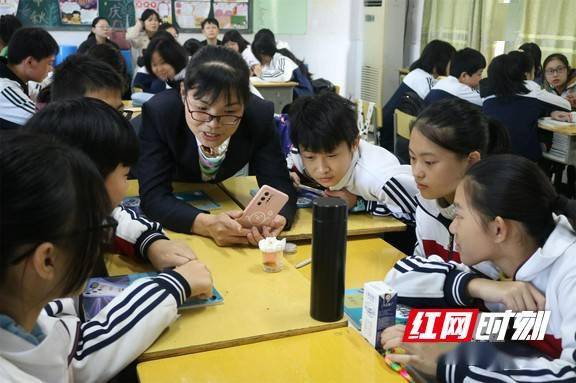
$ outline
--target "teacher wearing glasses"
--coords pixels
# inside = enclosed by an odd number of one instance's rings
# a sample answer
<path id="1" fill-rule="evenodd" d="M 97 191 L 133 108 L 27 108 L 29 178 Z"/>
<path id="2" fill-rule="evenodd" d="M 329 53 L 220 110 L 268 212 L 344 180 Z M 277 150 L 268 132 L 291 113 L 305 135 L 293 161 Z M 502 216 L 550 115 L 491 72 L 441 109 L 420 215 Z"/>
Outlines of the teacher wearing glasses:
<path id="1" fill-rule="evenodd" d="M 152 219 L 159 221 L 168 229 L 185 233 L 193 233 L 213 238 L 218 245 L 250 244 L 257 245 L 257 241 L 268 235 L 275 236 L 291 225 L 296 209 L 295 191 L 291 183 L 273 119 L 273 104 L 252 95 L 249 90 L 249 69 L 241 56 L 228 48 L 207 46 L 193 56 L 187 66 L 185 78 L 179 90 L 173 89 L 162 92 L 143 105 L 141 135 L 141 154 L 137 170 L 143 211 Z M 217 183 L 234 176 L 254 174 L 260 186 L 267 184 L 289 195 L 290 200 L 268 228 L 243 228 L 236 220 L 242 211 L 233 211 L 220 214 L 212 214 L 198 209 L 176 198 L 171 187 L 172 182 L 202 182 Z"/>

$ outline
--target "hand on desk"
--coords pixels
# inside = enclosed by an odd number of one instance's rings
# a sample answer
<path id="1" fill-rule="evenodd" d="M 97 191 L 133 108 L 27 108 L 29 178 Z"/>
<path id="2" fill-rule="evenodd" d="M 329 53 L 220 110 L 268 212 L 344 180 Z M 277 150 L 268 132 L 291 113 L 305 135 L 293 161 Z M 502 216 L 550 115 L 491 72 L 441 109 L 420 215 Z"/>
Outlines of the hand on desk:
<path id="1" fill-rule="evenodd" d="M 152 243 L 148 249 L 147 253 L 147 257 L 153 266 L 158 270 L 182 265 L 192 260 L 196 260 L 197 257 L 193 251 L 184 241 L 160 239 Z"/>
<path id="2" fill-rule="evenodd" d="M 212 287 L 213 283 L 210 271 L 208 269 L 203 263 L 197 260 L 193 260 L 175 268 L 174 271 L 180 274 L 188 283 L 191 289 L 190 297 L 197 297 L 205 299 L 209 298 L 212 294 Z"/>
<path id="3" fill-rule="evenodd" d="M 286 218 L 278 214 L 273 220 L 269 226 L 264 226 L 260 228 L 256 227 L 252 227 L 250 232 L 247 236 L 249 243 L 254 246 L 258 246 L 258 242 L 263 239 L 267 237 L 277 237 L 281 232 L 286 224 Z"/>
<path id="4" fill-rule="evenodd" d="M 211 215 L 202 213 L 197 216 L 192 227 L 192 232 L 198 234 L 212 238 L 218 246 L 222 246 L 238 244 L 249 244 L 247 235 L 251 232 L 250 229 L 243 228 L 236 220 L 238 218 L 242 215 L 242 211 L 231 211 L 223 213 Z"/>
<path id="5" fill-rule="evenodd" d="M 402 348 L 406 353 L 387 353 L 388 357 L 395 362 L 409 365 L 427 375 L 436 376 L 437 364 L 439 357 L 457 346 L 457 343 L 426 343 L 402 342 L 405 329 L 405 325 L 396 325 L 387 328 L 382 332 L 381 339 L 381 344 L 385 350 L 392 350 L 398 348 Z"/>

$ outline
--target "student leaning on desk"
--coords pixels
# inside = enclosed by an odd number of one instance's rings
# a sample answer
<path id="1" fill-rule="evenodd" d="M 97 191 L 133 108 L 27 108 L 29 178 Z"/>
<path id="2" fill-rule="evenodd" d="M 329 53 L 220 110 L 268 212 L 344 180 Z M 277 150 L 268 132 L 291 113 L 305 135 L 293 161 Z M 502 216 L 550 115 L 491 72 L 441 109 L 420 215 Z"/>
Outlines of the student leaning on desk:
<path id="1" fill-rule="evenodd" d="M 276 235 L 291 225 L 296 209 L 295 192 L 290 180 L 273 119 L 273 104 L 249 94 L 249 70 L 243 58 L 237 53 L 228 48 L 207 46 L 193 56 L 187 67 L 184 81 L 179 92 L 175 89 L 163 92 L 144 104 L 140 136 L 142 152 L 138 164 L 138 174 L 142 207 L 147 216 L 160 222 L 167 228 L 179 232 L 194 233 L 213 238 L 218 245 L 245 244 L 255 244 L 266 234 Z M 175 197 L 171 185 L 172 181 L 199 182 L 221 182 L 247 169 L 257 177 L 259 185 L 267 184 L 289 195 L 290 200 L 268 229 L 244 228 L 234 219 L 240 216 L 240 210 L 212 215 L 191 206 Z"/>

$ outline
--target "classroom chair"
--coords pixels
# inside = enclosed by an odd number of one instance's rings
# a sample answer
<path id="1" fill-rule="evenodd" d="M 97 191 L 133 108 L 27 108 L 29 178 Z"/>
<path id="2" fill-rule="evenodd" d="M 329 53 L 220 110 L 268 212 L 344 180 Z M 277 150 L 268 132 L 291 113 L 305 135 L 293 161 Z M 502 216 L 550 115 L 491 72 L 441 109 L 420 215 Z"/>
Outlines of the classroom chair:
<path id="1" fill-rule="evenodd" d="M 58 65 L 66 59 L 69 55 L 74 55 L 77 51 L 78 47 L 74 45 L 60 45 L 59 48 L 59 52 L 55 59 L 55 61 L 54 66 Z"/>
<path id="2" fill-rule="evenodd" d="M 409 141 L 410 135 L 410 128 L 412 124 L 416 117 L 403 112 L 398 109 L 394 110 L 394 153 L 398 155 L 398 137 L 402 138 Z"/>
<path id="3" fill-rule="evenodd" d="M 377 131 L 382 125 L 382 111 L 380 106 L 373 102 L 358 99 L 355 101 L 357 116 L 357 125 L 360 132 L 360 136 L 365 139 L 367 138 L 369 133 L 373 133 L 375 144 L 378 144 L 378 136 Z"/>
<path id="4" fill-rule="evenodd" d="M 132 54 L 130 49 L 126 50 L 121 50 L 122 55 L 124 58 L 125 63 L 127 72 L 130 78 L 132 78 L 133 71 Z"/>

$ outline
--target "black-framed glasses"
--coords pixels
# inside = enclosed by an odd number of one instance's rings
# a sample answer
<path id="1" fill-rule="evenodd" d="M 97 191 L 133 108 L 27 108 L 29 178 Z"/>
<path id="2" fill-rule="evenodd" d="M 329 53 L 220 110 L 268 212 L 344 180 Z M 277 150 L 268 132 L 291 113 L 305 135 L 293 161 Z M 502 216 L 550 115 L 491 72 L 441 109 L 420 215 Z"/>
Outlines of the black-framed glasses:
<path id="1" fill-rule="evenodd" d="M 546 75 L 562 74 L 566 72 L 567 68 L 566 66 L 559 66 L 559 67 L 552 69 L 546 69 L 545 72 Z"/>
<path id="2" fill-rule="evenodd" d="M 184 101 L 187 110 L 191 117 L 195 120 L 201 122 L 209 122 L 215 119 L 223 125 L 232 126 L 236 124 L 241 120 L 242 116 L 228 115 L 214 115 L 201 111 L 192 111 L 189 106 L 187 97 L 184 96 Z"/>
<path id="3" fill-rule="evenodd" d="M 99 225 L 85 229 L 76 230 L 53 237 L 50 240 L 42 241 L 34 245 L 23 253 L 19 255 L 9 263 L 15 265 L 34 253 L 34 252 L 40 244 L 45 242 L 63 238 L 72 237 L 81 233 L 102 230 L 101 244 L 104 246 L 111 246 L 114 240 L 116 227 L 118 226 L 118 222 L 114 218 L 110 217 L 106 217 L 103 223 Z"/>

